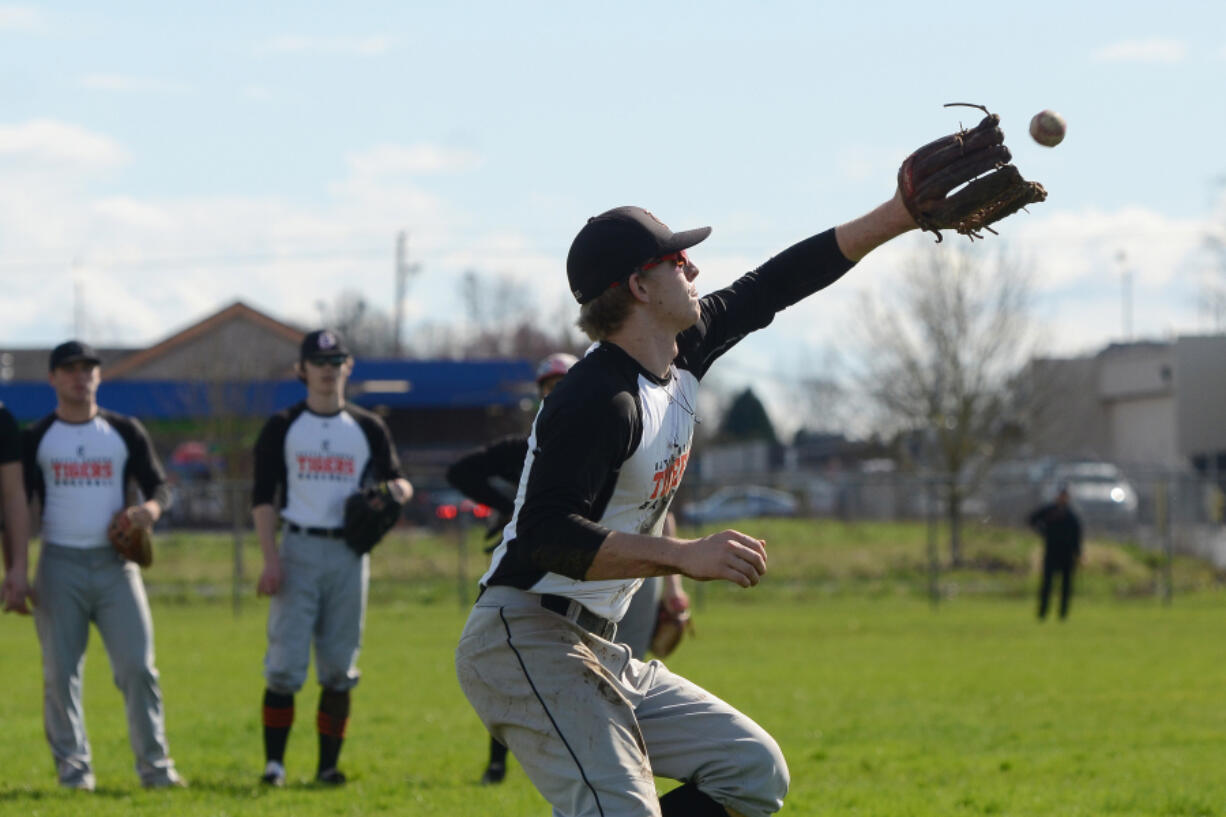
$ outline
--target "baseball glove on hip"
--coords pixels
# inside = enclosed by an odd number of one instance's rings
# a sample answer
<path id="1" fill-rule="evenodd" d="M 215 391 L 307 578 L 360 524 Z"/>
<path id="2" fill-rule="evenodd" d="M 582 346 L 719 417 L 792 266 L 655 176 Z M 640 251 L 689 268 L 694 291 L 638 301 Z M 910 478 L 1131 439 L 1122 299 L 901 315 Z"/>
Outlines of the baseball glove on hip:
<path id="1" fill-rule="evenodd" d="M 658 606 L 657 620 L 650 644 L 650 651 L 658 657 L 664 658 L 670 655 L 681 642 L 686 634 L 694 632 L 694 627 L 688 606 L 675 609 L 664 599 Z"/>
<path id="2" fill-rule="evenodd" d="M 999 127 L 999 116 L 978 105 L 966 105 L 982 109 L 987 115 L 974 129 L 962 130 L 921 147 L 904 160 L 898 174 L 898 186 L 903 202 L 920 228 L 937 234 L 937 242 L 942 240 L 940 229 L 952 229 L 972 239 L 983 237 L 982 230 L 996 234 L 990 225 L 1022 209 L 1027 205 L 1044 201 L 1047 194 L 1041 184 L 1024 180 L 1016 167 L 1010 164 L 1011 153 L 1003 143 L 1004 136 Z"/>
<path id="3" fill-rule="evenodd" d="M 359 555 L 364 555 L 374 548 L 395 524 L 401 515 L 402 505 L 392 497 L 386 482 L 367 488 L 348 497 L 345 503 L 343 533 L 346 544 Z"/>
<path id="4" fill-rule="evenodd" d="M 108 525 L 107 536 L 114 549 L 127 560 L 134 562 L 143 568 L 151 566 L 153 560 L 152 537 L 151 529 L 134 523 L 130 514 L 131 508 L 123 508 L 115 514 Z"/>

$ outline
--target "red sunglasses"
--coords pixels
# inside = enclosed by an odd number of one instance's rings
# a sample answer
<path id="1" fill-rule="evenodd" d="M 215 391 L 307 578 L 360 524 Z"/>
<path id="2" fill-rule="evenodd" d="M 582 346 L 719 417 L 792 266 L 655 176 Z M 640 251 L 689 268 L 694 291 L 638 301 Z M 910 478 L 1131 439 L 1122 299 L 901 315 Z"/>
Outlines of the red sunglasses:
<path id="1" fill-rule="evenodd" d="M 650 259 L 641 266 L 640 269 L 647 269 L 656 265 L 670 263 L 675 267 L 680 266 L 687 266 L 691 263 L 685 249 L 656 258 Z"/>

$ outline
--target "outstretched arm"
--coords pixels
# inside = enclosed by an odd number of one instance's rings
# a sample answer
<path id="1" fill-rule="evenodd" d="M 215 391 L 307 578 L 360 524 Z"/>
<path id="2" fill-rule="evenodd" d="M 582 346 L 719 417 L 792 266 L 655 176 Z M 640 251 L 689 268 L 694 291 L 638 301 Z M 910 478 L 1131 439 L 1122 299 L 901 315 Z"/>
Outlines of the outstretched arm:
<path id="1" fill-rule="evenodd" d="M 857 262 L 875 248 L 904 233 L 918 227 L 903 203 L 901 195 L 896 189 L 893 198 L 863 216 L 835 228 L 836 240 L 840 250 L 849 261 Z"/>

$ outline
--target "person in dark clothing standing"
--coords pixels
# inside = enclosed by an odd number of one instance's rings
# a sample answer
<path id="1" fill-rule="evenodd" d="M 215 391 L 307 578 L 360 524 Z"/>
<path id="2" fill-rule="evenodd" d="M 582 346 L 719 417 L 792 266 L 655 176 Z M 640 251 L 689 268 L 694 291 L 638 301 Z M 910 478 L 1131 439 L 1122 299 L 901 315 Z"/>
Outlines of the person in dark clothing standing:
<path id="1" fill-rule="evenodd" d="M 1061 619 L 1067 618 L 1073 587 L 1073 575 L 1082 550 L 1082 531 L 1080 521 L 1070 505 L 1068 486 L 1060 485 L 1055 502 L 1041 506 L 1029 516 L 1028 525 L 1044 538 L 1043 576 L 1040 588 L 1038 616 L 1041 621 L 1046 617 L 1053 578 L 1056 573 L 1061 573 L 1061 595 L 1059 615 Z"/>

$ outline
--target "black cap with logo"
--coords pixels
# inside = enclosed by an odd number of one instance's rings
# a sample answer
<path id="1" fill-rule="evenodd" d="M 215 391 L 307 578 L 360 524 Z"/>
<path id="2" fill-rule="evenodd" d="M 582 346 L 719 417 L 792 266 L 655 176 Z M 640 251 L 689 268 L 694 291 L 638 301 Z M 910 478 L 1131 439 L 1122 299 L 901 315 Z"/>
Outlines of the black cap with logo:
<path id="1" fill-rule="evenodd" d="M 344 356 L 348 357 L 350 353 L 339 333 L 328 329 L 320 329 L 308 333 L 304 338 L 301 345 L 300 356 L 303 360 L 318 357 L 335 357 Z"/>
<path id="2" fill-rule="evenodd" d="M 628 278 L 650 261 L 695 246 L 709 236 L 711 228 L 705 227 L 674 233 L 650 212 L 639 207 L 625 206 L 610 210 L 590 219 L 573 240 L 567 259 L 567 271 L 570 288 L 579 305 L 585 304 L 602 294 L 612 285 Z"/>
<path id="3" fill-rule="evenodd" d="M 57 346 L 52 350 L 49 361 L 49 370 L 54 370 L 60 366 L 79 361 L 87 361 L 100 366 L 101 359 L 93 348 L 87 344 L 76 340 L 71 340 Z"/>

